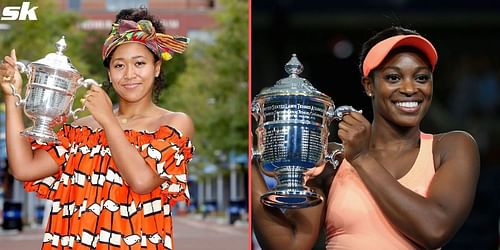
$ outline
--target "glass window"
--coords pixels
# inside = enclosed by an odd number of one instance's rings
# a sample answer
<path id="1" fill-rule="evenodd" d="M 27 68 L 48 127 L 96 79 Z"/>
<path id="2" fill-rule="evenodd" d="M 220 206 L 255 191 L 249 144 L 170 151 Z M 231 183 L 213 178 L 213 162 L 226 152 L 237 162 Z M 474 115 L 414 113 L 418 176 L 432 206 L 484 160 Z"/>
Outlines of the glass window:
<path id="1" fill-rule="evenodd" d="M 187 33 L 187 37 L 188 37 L 192 40 L 196 40 L 210 44 L 213 44 L 215 39 L 214 34 L 214 33 L 209 31 L 203 30 L 189 30 Z"/>
<path id="2" fill-rule="evenodd" d="M 81 7 L 81 1 L 79 0 L 68 0 L 68 6 L 69 10 L 79 11 Z"/>

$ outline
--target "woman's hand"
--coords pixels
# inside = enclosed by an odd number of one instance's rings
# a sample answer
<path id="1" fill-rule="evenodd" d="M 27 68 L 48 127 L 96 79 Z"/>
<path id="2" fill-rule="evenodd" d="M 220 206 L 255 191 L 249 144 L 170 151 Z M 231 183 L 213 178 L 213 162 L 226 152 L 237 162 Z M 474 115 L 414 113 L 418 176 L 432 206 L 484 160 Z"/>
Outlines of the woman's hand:
<path id="1" fill-rule="evenodd" d="M 91 85 L 90 89 L 86 93 L 85 97 L 82 101 L 86 109 L 88 109 L 95 119 L 101 126 L 105 127 L 105 125 L 114 119 L 114 116 L 112 108 L 112 103 L 109 97 L 105 91 L 100 87 L 95 85 Z"/>
<path id="2" fill-rule="evenodd" d="M 369 121 L 361 114 L 357 112 L 349 112 L 348 114 L 344 115 L 342 120 L 339 124 L 338 136 L 341 139 L 344 146 L 344 158 L 351 163 L 359 157 L 367 155 L 369 151 L 369 147 L 371 132 L 371 125 Z"/>
<path id="3" fill-rule="evenodd" d="M 16 63 L 17 60 L 14 48 L 13 50 L 12 48 L 10 56 L 5 56 L 3 61 L 0 65 L 0 84 L 2 91 L 5 95 L 12 95 L 12 89 L 11 84 L 13 85 L 17 93 L 21 95 L 22 83 L 22 79 L 18 69 L 17 70 Z"/>

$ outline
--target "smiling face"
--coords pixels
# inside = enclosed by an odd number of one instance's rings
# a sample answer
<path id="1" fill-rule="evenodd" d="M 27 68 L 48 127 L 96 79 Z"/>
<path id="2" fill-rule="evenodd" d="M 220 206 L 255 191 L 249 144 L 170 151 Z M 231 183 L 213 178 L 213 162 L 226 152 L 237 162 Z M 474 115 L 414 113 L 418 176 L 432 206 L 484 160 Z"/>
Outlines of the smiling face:
<path id="1" fill-rule="evenodd" d="M 366 92 L 373 96 L 372 102 L 373 106 L 375 122 L 387 122 L 397 126 L 406 127 L 418 127 L 430 106 L 433 92 L 433 83 L 432 72 L 430 66 L 419 54 L 412 52 L 399 52 L 389 56 L 373 73 L 372 79 L 368 78 L 363 78 L 363 83 Z"/>
<path id="2" fill-rule="evenodd" d="M 108 73 L 114 89 L 121 99 L 130 102 L 137 102 L 143 100 L 152 100 L 152 94 L 155 76 L 157 76 L 160 72 L 161 62 L 160 60 L 156 62 L 152 53 L 143 45 L 139 43 L 126 43 L 117 47 L 111 58 Z"/>

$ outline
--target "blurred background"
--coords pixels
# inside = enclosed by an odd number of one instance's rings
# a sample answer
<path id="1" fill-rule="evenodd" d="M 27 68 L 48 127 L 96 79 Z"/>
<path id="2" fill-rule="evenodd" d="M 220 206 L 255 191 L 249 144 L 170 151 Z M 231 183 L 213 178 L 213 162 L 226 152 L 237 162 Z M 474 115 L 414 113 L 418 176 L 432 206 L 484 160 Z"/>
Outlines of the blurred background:
<path id="1" fill-rule="evenodd" d="M 168 109 L 187 113 L 195 123 L 196 134 L 193 140 L 196 150 L 190 166 L 189 185 L 192 200 L 190 206 L 181 203 L 174 211 L 175 244 L 178 249 L 246 249 L 248 234 L 247 185 L 248 119 L 247 115 L 248 83 L 248 1 L 238 0 L 46 0 L 42 1 L 0 0 L 0 11 L 7 6 L 23 7 L 18 20 L 7 20 L 4 15 L 0 23 L 0 56 L 8 55 L 12 48 L 16 49 L 18 60 L 27 63 L 38 60 L 55 51 L 55 44 L 64 34 L 68 47 L 64 53 L 76 68 L 86 78 L 92 78 L 102 83 L 106 80 L 107 74 L 100 57 L 102 45 L 119 10 L 126 8 L 147 7 L 151 13 L 161 19 L 167 33 L 187 36 L 192 40 L 187 52 L 164 64 L 167 82 L 160 98 L 159 105 Z M 0 106 L 0 240 L 0 249 L 38 249 L 41 243 L 45 215 L 48 211 L 46 202 L 24 192 L 22 184 L 9 175 L 5 149 L 4 106 Z M 75 100 L 79 100 L 86 91 L 82 88 L 77 93 Z M 80 106 L 81 102 L 74 102 L 74 110 Z M 31 126 L 31 121 L 27 119 L 26 125 Z M 112 90 L 109 95 L 116 100 Z M 37 166 L 26 166 L 28 170 Z"/>
<path id="2" fill-rule="evenodd" d="M 434 77 L 434 96 L 432 105 L 422 127 L 423 132 L 436 133 L 457 129 L 469 131 L 479 143 L 481 158 L 481 173 L 473 210 L 462 228 L 443 249 L 499 249 L 500 177 L 500 1 L 487 0 L 479 1 L 453 0 L 434 1 L 400 0 L 359 1 L 299 0 L 252 0 L 252 73 L 251 94 L 253 99 L 264 87 L 275 85 L 276 81 L 287 76 L 283 68 L 294 52 L 305 67 L 301 76 L 309 80 L 318 90 L 332 97 L 336 105 L 351 105 L 359 109 L 371 120 L 372 114 L 369 98 L 364 94 L 360 80 L 358 56 L 362 43 L 377 32 L 392 25 L 400 25 L 417 31 L 432 41 L 438 52 L 439 58 Z M 335 125 L 332 125 L 330 141 L 337 141 Z M 322 250 L 321 245 L 321 238 L 317 248 Z"/>

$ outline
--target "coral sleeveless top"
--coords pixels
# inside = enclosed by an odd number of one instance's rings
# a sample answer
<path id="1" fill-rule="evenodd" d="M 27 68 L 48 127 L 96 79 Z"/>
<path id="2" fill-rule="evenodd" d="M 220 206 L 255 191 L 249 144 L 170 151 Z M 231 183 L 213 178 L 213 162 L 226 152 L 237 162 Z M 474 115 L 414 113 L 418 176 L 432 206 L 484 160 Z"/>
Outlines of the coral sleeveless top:
<path id="1" fill-rule="evenodd" d="M 190 201 L 187 183 L 187 166 L 192 157 L 194 148 L 190 140 L 174 128 L 165 125 L 153 132 L 130 130 L 124 130 L 125 135 L 131 144 L 135 146 L 145 161 L 165 182 L 148 194 L 139 194 L 132 191 L 119 172 L 112 158 L 104 130 L 78 126 L 64 125 L 57 135 L 62 145 L 44 145 L 33 143 L 33 148 L 46 150 L 59 165 L 59 173 L 34 182 L 25 182 L 25 190 L 36 192 L 39 197 L 53 200 L 50 215 L 43 238 L 42 250 L 68 249 L 145 250 L 174 249 L 171 210 L 177 201 Z"/>
<path id="2" fill-rule="evenodd" d="M 332 183 L 329 193 L 326 217 L 326 249 L 342 249 L 356 250 L 361 249 L 380 249 L 389 250 L 416 249 L 418 247 L 402 234 L 387 220 L 382 212 L 358 175 L 355 169 L 344 159 Z M 432 149 L 433 141 L 433 135 L 421 133 L 421 140 L 419 153 L 414 164 L 408 173 L 398 180 L 402 185 L 415 192 L 425 197 L 429 185 L 435 173 Z"/>

